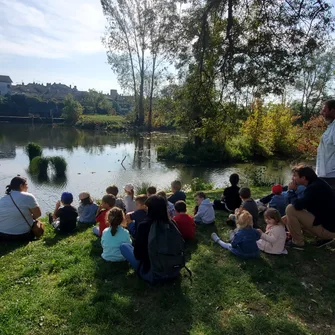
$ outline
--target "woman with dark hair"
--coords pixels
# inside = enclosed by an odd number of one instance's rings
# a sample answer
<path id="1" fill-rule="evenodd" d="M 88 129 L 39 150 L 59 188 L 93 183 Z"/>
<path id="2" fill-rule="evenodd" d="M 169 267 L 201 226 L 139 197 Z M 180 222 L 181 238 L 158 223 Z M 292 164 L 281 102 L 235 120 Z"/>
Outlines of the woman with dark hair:
<path id="1" fill-rule="evenodd" d="M 159 275 L 153 271 L 153 267 L 150 260 L 150 248 L 152 241 L 153 235 L 151 231 L 152 225 L 156 225 L 161 227 L 165 227 L 169 232 L 164 236 L 175 238 L 171 243 L 175 243 L 178 249 L 178 244 L 183 250 L 184 242 L 173 221 L 169 217 L 167 210 L 166 200 L 160 196 L 153 195 L 147 199 L 146 204 L 148 211 L 147 218 L 138 225 L 137 236 L 133 246 L 128 244 L 123 244 L 119 247 L 121 252 L 124 257 L 137 272 L 141 278 L 151 283 L 157 282 L 163 279 L 175 278 L 179 275 L 180 269 L 183 265 L 183 253 L 180 253 L 181 258 L 181 262 L 177 263 L 173 266 L 174 269 L 170 272 Z M 170 255 L 165 255 L 161 257 L 169 256 Z M 161 231 L 163 235 L 165 231 Z M 175 257 L 172 261 L 176 261 Z"/>
<path id="2" fill-rule="evenodd" d="M 30 240 L 34 238 L 31 228 L 35 219 L 39 218 L 41 215 L 41 211 L 35 197 L 31 194 L 27 193 L 28 187 L 27 180 L 19 176 L 12 178 L 10 185 L 6 186 L 6 193 L 0 200 L 0 240 Z"/>

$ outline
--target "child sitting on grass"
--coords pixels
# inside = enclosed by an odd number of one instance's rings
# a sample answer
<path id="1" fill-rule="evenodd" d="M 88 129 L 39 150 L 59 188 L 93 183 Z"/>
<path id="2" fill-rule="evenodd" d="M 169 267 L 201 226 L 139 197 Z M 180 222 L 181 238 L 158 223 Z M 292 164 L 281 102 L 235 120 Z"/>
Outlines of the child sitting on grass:
<path id="1" fill-rule="evenodd" d="M 180 200 L 185 201 L 186 199 L 186 194 L 181 190 L 182 186 L 181 182 L 178 180 L 176 180 L 171 183 L 171 185 L 172 195 L 168 197 L 168 201 L 172 203 L 173 204 Z"/>
<path id="2" fill-rule="evenodd" d="M 261 239 L 257 241 L 258 248 L 263 251 L 270 254 L 287 254 L 287 250 L 285 249 L 286 235 L 285 227 L 281 219 L 281 215 L 277 209 L 270 208 L 265 211 L 264 215 L 265 221 L 267 224 L 265 234 L 261 229 L 257 229 L 261 235 Z"/>
<path id="3" fill-rule="evenodd" d="M 115 206 L 125 211 L 125 206 L 124 202 L 122 198 L 118 198 L 117 196 L 119 191 L 117 186 L 116 185 L 112 185 L 108 187 L 107 186 L 106 193 L 109 194 L 114 195 L 114 196 L 116 199 Z"/>
<path id="4" fill-rule="evenodd" d="M 114 207 L 109 211 L 108 218 L 108 222 L 110 227 L 105 229 L 102 234 L 101 243 L 103 250 L 103 252 L 101 256 L 104 260 L 109 261 L 116 262 L 125 260 L 120 251 L 120 245 L 124 243 L 131 244 L 131 241 L 128 230 L 127 230 L 120 225 L 125 221 L 124 213 L 120 208 Z"/>
<path id="5" fill-rule="evenodd" d="M 277 184 L 273 186 L 272 187 L 271 192 L 272 192 L 270 196 L 267 197 L 268 201 L 270 202 L 264 204 L 260 199 L 258 202 L 258 207 L 259 213 L 263 212 L 268 208 L 274 208 L 278 210 L 282 217 L 283 216 L 285 215 L 285 211 L 287 204 L 287 200 L 283 193 L 283 189 L 282 185 L 278 184 Z M 266 199 L 266 198 L 265 196 L 262 200 Z"/>
<path id="6" fill-rule="evenodd" d="M 136 210 L 134 190 L 134 186 L 131 184 L 126 184 L 124 188 L 126 195 L 124 198 L 124 201 L 126 213 L 135 211 Z"/>
<path id="7" fill-rule="evenodd" d="M 135 198 L 136 211 L 127 213 L 126 217 L 126 221 L 128 225 L 128 229 L 131 235 L 134 239 L 136 239 L 137 229 L 138 225 L 147 217 L 147 206 L 145 205 L 147 198 L 148 197 L 145 194 L 139 195 Z"/>
<path id="8" fill-rule="evenodd" d="M 239 175 L 235 173 L 233 173 L 229 178 L 231 185 L 230 187 L 225 188 L 221 200 L 214 200 L 214 201 L 213 205 L 215 210 L 225 210 L 229 212 L 233 212 L 238 208 L 241 206 L 241 199 L 239 193 L 240 187 L 237 186 L 239 182 Z"/>
<path id="9" fill-rule="evenodd" d="M 148 197 L 149 197 L 156 194 L 157 192 L 157 191 L 156 187 L 152 186 L 149 186 L 146 191 L 147 198 Z"/>
<path id="10" fill-rule="evenodd" d="M 157 196 L 164 198 L 165 202 L 166 200 L 167 206 L 167 210 L 170 218 L 172 219 L 176 214 L 174 204 L 169 201 L 168 201 L 166 193 L 163 191 L 159 191 L 157 194 Z"/>
<path id="11" fill-rule="evenodd" d="M 215 212 L 212 204 L 208 198 L 207 200 L 206 194 L 203 192 L 197 192 L 195 195 L 195 200 L 198 207 L 195 214 L 194 219 L 195 223 L 198 224 L 213 224 L 215 220 Z"/>
<path id="12" fill-rule="evenodd" d="M 195 223 L 193 217 L 187 214 L 186 215 L 187 210 L 186 203 L 183 201 L 177 201 L 174 206 L 175 208 L 176 214 L 177 215 L 173 218 L 179 230 L 185 240 L 189 240 L 194 239 L 195 233 Z"/>
<path id="13" fill-rule="evenodd" d="M 90 224 L 95 224 L 96 213 L 98 208 L 97 204 L 94 203 L 90 195 L 90 193 L 86 192 L 81 192 L 79 195 L 80 204 L 78 208 L 78 212 L 79 216 L 78 221 L 79 223 Z"/>
<path id="14" fill-rule="evenodd" d="M 78 212 L 77 212 L 76 208 L 71 205 L 73 201 L 73 195 L 67 192 L 63 192 L 61 196 L 61 200 L 57 201 L 55 209 L 53 215 L 49 214 L 49 222 L 55 229 L 61 233 L 72 233 L 76 228 Z M 62 203 L 63 207 L 60 207 Z"/>
<path id="15" fill-rule="evenodd" d="M 101 204 L 98 209 L 96 217 L 96 222 L 100 224 L 99 225 L 93 227 L 93 232 L 96 236 L 101 237 L 103 232 L 107 227 L 107 215 L 109 210 L 115 206 L 116 201 L 115 196 L 111 194 L 106 194 L 108 195 L 103 196 Z"/>
<path id="16" fill-rule="evenodd" d="M 252 215 L 253 221 L 253 226 L 254 228 L 258 228 L 258 218 L 259 214 L 257 205 L 255 201 L 251 198 L 251 190 L 248 188 L 241 188 L 239 192 L 240 197 L 242 201 L 242 203 L 241 207 L 235 210 L 235 216 L 234 214 L 230 214 L 228 220 L 228 224 L 236 223 L 236 215 L 240 213 L 243 209 L 247 211 Z"/>
<path id="17" fill-rule="evenodd" d="M 237 228 L 234 233 L 232 237 L 231 243 L 226 243 L 221 240 L 216 233 L 212 233 L 211 237 L 215 243 L 218 243 L 221 247 L 230 251 L 235 255 L 244 259 L 255 258 L 259 256 L 259 250 L 256 242 L 260 239 L 261 233 L 255 229 L 252 228 L 253 224 L 253 219 L 251 214 L 247 210 L 242 210 L 236 217 Z"/>

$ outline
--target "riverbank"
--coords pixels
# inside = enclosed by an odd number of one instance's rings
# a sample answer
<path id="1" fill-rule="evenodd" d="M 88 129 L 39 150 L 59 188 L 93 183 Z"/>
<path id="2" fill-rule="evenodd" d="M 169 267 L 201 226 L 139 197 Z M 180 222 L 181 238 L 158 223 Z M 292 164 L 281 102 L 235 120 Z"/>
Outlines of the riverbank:
<path id="1" fill-rule="evenodd" d="M 189 280 L 185 271 L 180 281 L 161 287 L 151 287 L 138 279 L 127 263 L 106 263 L 100 258 L 101 250 L 99 241 L 91 232 L 91 228 L 79 230 L 74 236 L 60 237 L 47 225 L 46 234 L 41 240 L 25 245 L 0 245 L 0 267 L 2 271 L 0 278 L 0 333 L 9 335 L 38 334 L 98 334 L 102 335 L 117 334 L 177 334 L 210 335 L 229 334 L 326 334 L 333 334 L 335 330 L 334 318 L 335 304 L 333 297 L 335 290 L 335 266 L 333 260 L 335 251 L 331 245 L 319 250 L 307 244 L 306 251 L 289 250 L 288 256 L 272 256 L 263 254 L 259 260 L 242 261 L 215 245 L 209 237 L 214 231 L 227 240 L 229 229 L 225 224 L 226 214 L 217 211 L 216 226 L 197 227 L 196 240 L 187 246 L 187 266 L 193 271 L 193 284 Z M 252 188 L 253 196 L 257 198 L 265 194 L 266 188 Z M 194 205 L 193 194 L 187 193 L 187 204 L 190 213 Z M 210 199 L 218 198 L 222 191 L 208 191 Z"/>

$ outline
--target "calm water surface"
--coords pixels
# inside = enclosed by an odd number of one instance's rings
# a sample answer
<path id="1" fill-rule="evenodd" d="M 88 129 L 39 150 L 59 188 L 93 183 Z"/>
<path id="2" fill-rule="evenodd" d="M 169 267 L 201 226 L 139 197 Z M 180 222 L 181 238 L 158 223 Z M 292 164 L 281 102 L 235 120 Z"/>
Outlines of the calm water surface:
<path id="1" fill-rule="evenodd" d="M 156 147 L 160 144 L 173 140 L 175 135 L 159 133 L 134 137 L 126 134 L 109 134 L 72 128 L 54 127 L 43 125 L 32 126 L 28 125 L 0 124 L 0 195 L 4 193 L 5 187 L 15 175 L 27 176 L 29 185 L 29 191 L 36 196 L 44 213 L 53 210 L 55 202 L 59 199 L 62 192 L 67 191 L 72 192 L 76 200 L 74 205 L 78 205 L 77 196 L 82 191 L 89 191 L 94 198 L 100 199 L 108 185 L 115 184 L 119 187 L 121 195 L 123 186 L 127 183 L 132 183 L 136 185 L 146 182 L 164 189 L 168 188 L 172 180 L 177 179 L 181 180 L 183 184 L 189 184 L 193 178 L 199 177 L 208 182 L 212 182 L 217 187 L 225 187 L 228 183 L 229 176 L 233 171 L 241 174 L 243 184 L 247 184 L 246 175 L 250 169 L 250 164 L 197 166 L 177 165 L 157 161 Z M 55 179 L 51 172 L 49 180 L 40 180 L 35 176 L 30 175 L 28 171 L 29 160 L 24 151 L 25 144 L 32 141 L 39 143 L 43 148 L 43 156 L 63 156 L 69 164 L 65 179 Z M 278 161 L 269 161 L 262 165 L 266 166 L 266 175 L 279 181 L 286 182 L 290 179 L 290 167 L 288 162 Z M 123 166 L 120 164 L 125 157 Z"/>

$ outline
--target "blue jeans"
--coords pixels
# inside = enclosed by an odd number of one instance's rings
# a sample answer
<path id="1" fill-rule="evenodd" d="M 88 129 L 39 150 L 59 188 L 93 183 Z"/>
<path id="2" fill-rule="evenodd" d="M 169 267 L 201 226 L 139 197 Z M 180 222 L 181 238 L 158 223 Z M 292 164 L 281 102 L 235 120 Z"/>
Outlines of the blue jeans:
<path id="1" fill-rule="evenodd" d="M 98 226 L 94 226 L 92 230 L 95 235 L 99 237 L 100 237 L 100 233 L 99 228 Z"/>
<path id="2" fill-rule="evenodd" d="M 130 234 L 133 238 L 135 238 L 136 232 L 135 221 L 132 221 L 128 226 L 128 230 Z"/>
<path id="3" fill-rule="evenodd" d="M 120 249 L 121 253 L 125 259 L 129 262 L 132 268 L 138 273 L 141 278 L 152 283 L 153 281 L 153 276 L 151 270 L 148 271 L 150 272 L 145 273 L 143 272 L 143 268 L 144 267 L 140 266 L 140 261 L 135 258 L 134 253 L 134 247 L 130 244 L 124 243 L 120 245 Z"/>

